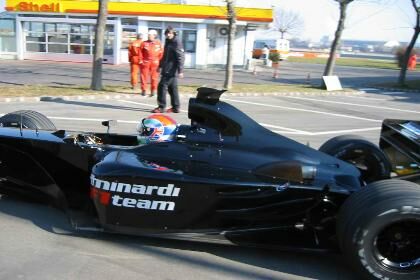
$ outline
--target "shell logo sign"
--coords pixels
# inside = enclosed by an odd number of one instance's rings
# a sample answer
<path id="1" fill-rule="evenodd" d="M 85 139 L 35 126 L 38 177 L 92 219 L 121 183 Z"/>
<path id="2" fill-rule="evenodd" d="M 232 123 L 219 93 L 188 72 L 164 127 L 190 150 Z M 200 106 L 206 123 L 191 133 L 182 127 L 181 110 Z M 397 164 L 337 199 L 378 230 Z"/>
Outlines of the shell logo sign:
<path id="1" fill-rule="evenodd" d="M 41 4 L 36 4 L 32 2 L 21 2 L 16 6 L 16 11 L 29 12 L 60 12 L 60 5 L 59 3 Z"/>

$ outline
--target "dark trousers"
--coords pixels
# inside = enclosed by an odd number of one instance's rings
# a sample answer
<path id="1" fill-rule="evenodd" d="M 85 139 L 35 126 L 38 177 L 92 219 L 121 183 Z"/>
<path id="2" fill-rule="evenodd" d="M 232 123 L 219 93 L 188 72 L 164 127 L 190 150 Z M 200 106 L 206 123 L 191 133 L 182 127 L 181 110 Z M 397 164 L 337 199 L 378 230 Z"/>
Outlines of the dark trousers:
<path id="1" fill-rule="evenodd" d="M 158 87 L 158 97 L 157 95 L 158 106 L 163 109 L 166 108 L 166 93 L 168 92 L 171 98 L 171 104 L 172 108 L 176 109 L 180 109 L 180 105 L 178 89 L 177 77 L 167 76 L 161 76 L 161 78 Z"/>

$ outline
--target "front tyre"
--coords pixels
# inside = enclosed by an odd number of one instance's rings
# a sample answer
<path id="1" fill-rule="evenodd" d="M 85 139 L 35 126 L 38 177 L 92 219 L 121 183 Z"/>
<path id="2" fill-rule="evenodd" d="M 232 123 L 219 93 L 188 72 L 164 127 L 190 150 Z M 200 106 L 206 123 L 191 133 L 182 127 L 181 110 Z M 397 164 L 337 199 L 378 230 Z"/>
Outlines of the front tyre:
<path id="1" fill-rule="evenodd" d="M 368 279 L 388 279 L 409 280 L 420 279 L 420 186 L 414 183 L 400 180 L 382 180 L 367 186 L 347 199 L 340 211 L 338 218 L 337 231 L 340 246 L 346 258 L 352 266 Z"/>

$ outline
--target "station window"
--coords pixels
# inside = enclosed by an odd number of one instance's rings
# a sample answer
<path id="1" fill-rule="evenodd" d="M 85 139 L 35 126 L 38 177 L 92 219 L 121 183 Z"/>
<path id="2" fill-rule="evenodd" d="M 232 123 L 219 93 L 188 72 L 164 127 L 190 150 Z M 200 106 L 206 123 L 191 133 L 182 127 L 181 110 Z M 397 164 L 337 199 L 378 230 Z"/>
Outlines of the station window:
<path id="1" fill-rule="evenodd" d="M 26 50 L 30 52 L 46 52 L 46 44 L 44 43 L 37 43 L 27 42 L 26 46 Z"/>
<path id="2" fill-rule="evenodd" d="M 50 44 L 52 43 L 48 44 L 48 52 L 51 53 L 68 53 L 68 45 L 66 44 Z"/>
<path id="3" fill-rule="evenodd" d="M 45 33 L 41 32 L 28 32 L 26 37 L 26 41 L 29 42 L 41 42 L 45 43 L 46 41 Z"/>
<path id="4" fill-rule="evenodd" d="M 196 53 L 196 39 L 197 41 L 196 34 L 197 24 L 193 23 L 169 22 L 165 22 L 149 21 L 148 26 L 149 30 L 154 28 L 158 33 L 158 37 L 164 44 L 165 40 L 164 30 L 170 26 L 174 28 L 178 31 L 178 38 L 183 44 L 185 52 L 190 53 Z"/>
<path id="5" fill-rule="evenodd" d="M 124 27 L 122 28 L 121 45 L 121 49 L 128 49 L 128 45 L 131 44 L 129 43 L 136 39 L 137 33 L 137 28 L 135 27 Z"/>
<path id="6" fill-rule="evenodd" d="M 0 19 L 0 52 L 16 52 L 16 48 L 15 29 L 15 23 L 14 19 Z"/>
<path id="7" fill-rule="evenodd" d="M 162 29 L 163 27 L 163 22 L 153 21 L 149 21 L 148 24 L 149 29 Z"/>
<path id="8" fill-rule="evenodd" d="M 92 46 L 80 45 L 71 45 L 70 48 L 70 53 L 77 54 L 92 54 L 93 52 L 93 50 Z"/>
<path id="9" fill-rule="evenodd" d="M 68 36 L 67 34 L 53 33 L 48 33 L 48 43 L 57 43 L 66 44 L 67 46 L 68 40 Z"/>
<path id="10" fill-rule="evenodd" d="M 106 28 L 104 38 L 104 55 L 113 55 L 113 48 L 115 35 L 114 32 L 114 27 L 111 25 L 107 25 Z"/>
<path id="11" fill-rule="evenodd" d="M 73 44 L 82 44 L 89 45 L 92 43 L 92 39 L 93 39 L 92 35 L 88 34 L 72 34 L 74 33 L 70 34 L 70 43 Z"/>
<path id="12" fill-rule="evenodd" d="M 196 31 L 188 30 L 184 30 L 183 29 L 182 34 L 183 45 L 185 52 L 191 53 L 195 53 L 196 51 Z"/>
<path id="13" fill-rule="evenodd" d="M 136 17 L 133 17 L 129 18 L 121 18 L 121 24 L 124 26 L 137 26 L 138 24 L 138 18 Z"/>
<path id="14" fill-rule="evenodd" d="M 31 52 L 59 53 L 70 54 L 93 54 L 94 38 L 95 28 L 93 24 L 81 24 L 59 23 L 26 22 L 25 22 L 24 25 L 24 31 L 26 35 L 26 51 Z M 112 55 L 113 51 L 113 47 L 114 33 L 113 26 L 107 25 L 105 33 L 104 48 L 104 54 L 108 55 Z"/>

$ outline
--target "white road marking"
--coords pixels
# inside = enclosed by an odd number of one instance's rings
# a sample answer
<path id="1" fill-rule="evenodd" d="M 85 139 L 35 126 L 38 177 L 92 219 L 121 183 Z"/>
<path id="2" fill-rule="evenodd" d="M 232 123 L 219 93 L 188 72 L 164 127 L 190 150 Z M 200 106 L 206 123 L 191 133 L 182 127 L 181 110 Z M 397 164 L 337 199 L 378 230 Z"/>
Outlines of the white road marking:
<path id="1" fill-rule="evenodd" d="M 331 134 L 341 134 L 346 133 L 363 132 L 370 131 L 379 130 L 382 128 L 380 127 L 373 127 L 371 128 L 351 129 L 343 130 L 328 131 L 320 132 L 315 132 L 311 134 L 314 136 Z"/>
<path id="2" fill-rule="evenodd" d="M 282 135 L 305 135 L 307 136 L 312 134 L 301 133 L 299 132 L 288 131 L 274 130 L 273 130 L 272 131 L 272 132 Z"/>
<path id="3" fill-rule="evenodd" d="M 153 105 L 145 103 L 131 101 L 125 100 L 117 100 L 120 102 L 129 103 L 139 105 L 150 107 L 151 107 L 155 108 L 156 106 L 157 105 Z M 183 110 L 179 110 L 182 112 L 188 113 L 187 112 L 189 111 Z"/>
<path id="4" fill-rule="evenodd" d="M 308 135 L 312 133 L 310 132 L 309 132 L 301 130 L 294 129 L 280 126 L 273 125 L 262 123 L 258 123 L 261 125 L 268 128 L 272 128 L 281 129 L 285 130 L 289 132 L 293 132 L 299 134 L 306 134 Z"/>
<path id="5" fill-rule="evenodd" d="M 301 97 L 289 96 L 284 96 L 281 98 L 288 98 L 292 99 L 305 100 L 318 102 L 323 103 L 337 104 L 353 106 L 358 107 L 365 107 L 369 108 L 382 109 L 392 111 L 396 111 L 408 113 L 420 114 L 420 111 L 415 111 L 402 109 L 394 108 L 384 106 L 380 106 L 361 104 L 351 103 L 347 102 L 335 101 L 327 100 L 323 100 L 312 98 Z"/>
<path id="6" fill-rule="evenodd" d="M 312 113 L 327 115 L 332 116 L 347 118 L 355 119 L 373 122 L 382 122 L 382 120 L 378 120 L 374 119 L 359 117 L 349 115 L 333 113 L 326 112 L 306 109 L 289 107 L 285 106 L 276 105 L 260 103 L 247 101 L 237 100 L 225 98 L 222 99 L 224 100 L 234 102 L 247 104 L 259 106 L 269 107 L 283 109 L 295 111 L 307 112 Z"/>
<path id="7" fill-rule="evenodd" d="M 339 130 L 325 131 L 319 132 L 315 132 L 295 131 L 289 131 L 291 130 L 283 131 L 272 131 L 279 134 L 299 135 L 316 136 L 334 134 L 342 134 L 349 133 L 362 132 L 379 130 L 382 128 L 380 127 L 374 127 L 370 128 L 353 129 Z"/>
<path id="8" fill-rule="evenodd" d="M 339 130 L 331 131 L 315 132 L 311 132 L 300 130 L 279 126 L 262 123 L 259 124 L 263 126 L 268 128 L 272 128 L 283 129 L 281 130 L 274 130 L 272 131 L 279 134 L 292 135 L 299 135 L 314 136 L 332 134 L 360 132 L 378 130 L 382 127 L 366 128 L 357 129 Z M 90 118 L 76 118 L 68 117 L 50 116 L 46 116 L 50 119 L 62 120 L 66 121 L 82 121 L 101 122 L 110 119 Z M 140 121 L 121 120 L 117 120 L 118 123 L 136 124 Z M 0 114 L 1 117 L 6 114 Z"/>
<path id="9" fill-rule="evenodd" d="M 379 89 L 375 88 L 361 88 L 358 90 L 365 91 L 379 91 Z"/>
<path id="10" fill-rule="evenodd" d="M 384 101 L 388 101 L 388 99 L 376 98 L 369 97 L 365 96 L 352 96 L 348 95 L 350 96 L 336 96 L 338 97 L 353 98 L 355 98 L 367 100 L 371 100 Z"/>
<path id="11" fill-rule="evenodd" d="M 278 126 L 261 123 L 260 124 L 260 125 L 271 128 L 275 128 L 285 130 L 290 132 L 290 131 L 294 132 L 298 134 L 303 134 L 308 135 L 311 133 L 309 132 L 300 130 L 289 128 Z M 134 104 L 146 106 L 151 107 L 155 107 L 155 106 L 150 104 L 137 102 L 132 101 L 120 100 L 118 101 L 128 103 Z M 188 113 L 187 112 L 189 111 L 183 110 L 180 111 Z"/>
<path id="12" fill-rule="evenodd" d="M 105 119 L 87 118 L 78 118 L 66 117 L 50 116 L 46 116 L 50 119 L 64 120 L 77 121 L 87 121 L 100 122 L 105 121 L 110 119 Z M 117 122 L 121 123 L 125 123 L 136 124 L 140 122 L 138 121 L 118 120 L 117 120 Z"/>

